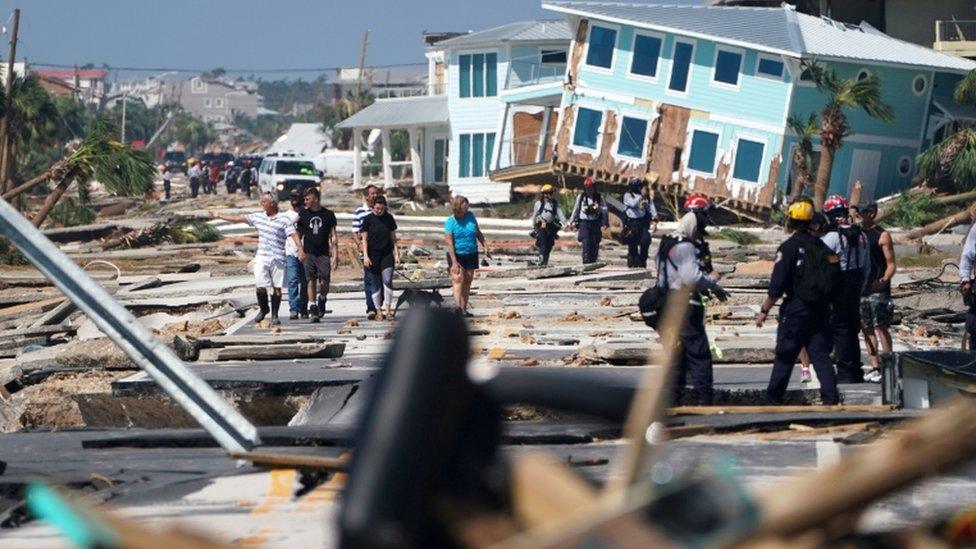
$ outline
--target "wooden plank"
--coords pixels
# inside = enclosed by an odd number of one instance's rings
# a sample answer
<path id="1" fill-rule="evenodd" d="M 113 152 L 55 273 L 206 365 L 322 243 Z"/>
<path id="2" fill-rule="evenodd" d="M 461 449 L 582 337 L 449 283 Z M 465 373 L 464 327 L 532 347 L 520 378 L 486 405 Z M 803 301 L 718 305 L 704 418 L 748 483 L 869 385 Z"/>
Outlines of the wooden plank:
<path id="1" fill-rule="evenodd" d="M 240 345 L 277 345 L 321 342 L 322 337 L 313 335 L 286 335 L 221 335 L 197 338 L 197 341 L 201 348 L 213 348 Z"/>
<path id="2" fill-rule="evenodd" d="M 244 360 L 274 360 L 310 358 L 338 358 L 344 355 L 345 343 L 325 343 L 321 344 L 296 344 L 274 345 L 254 345 L 232 346 L 211 350 L 210 357 L 215 361 Z"/>
<path id="3" fill-rule="evenodd" d="M 12 306 L 0 309 L 0 317 L 17 316 L 30 313 L 46 312 L 60 304 L 66 298 L 62 297 L 56 297 Z"/>
<path id="4" fill-rule="evenodd" d="M 890 412 L 893 408 L 889 405 L 781 405 L 779 406 L 686 406 L 672 407 L 667 410 L 668 416 L 693 415 L 751 414 L 801 413 L 816 412 L 845 412 L 878 413 Z"/>
<path id="5" fill-rule="evenodd" d="M 331 471 L 347 471 L 350 461 L 346 458 L 328 458 L 319 456 L 250 452 L 237 453 L 231 452 L 228 457 L 248 461 L 258 466 L 277 468 L 316 469 Z"/>
<path id="6" fill-rule="evenodd" d="M 516 458 L 512 466 L 512 510 L 517 520 L 523 528 L 535 527 L 553 521 L 558 521 L 570 513 L 578 511 L 593 503 L 597 496 L 596 490 L 574 472 L 563 462 L 551 455 L 539 452 L 532 452 Z"/>
<path id="7" fill-rule="evenodd" d="M 77 306 L 69 300 L 65 299 L 62 303 L 52 309 L 43 315 L 30 326 L 34 327 L 57 324 L 67 320 L 68 317 L 77 310 Z"/>
<path id="8" fill-rule="evenodd" d="M 20 337 L 40 336 L 64 333 L 75 333 L 77 329 L 67 324 L 60 324 L 52 326 L 32 326 L 24 329 L 0 331 L 0 339 Z"/>

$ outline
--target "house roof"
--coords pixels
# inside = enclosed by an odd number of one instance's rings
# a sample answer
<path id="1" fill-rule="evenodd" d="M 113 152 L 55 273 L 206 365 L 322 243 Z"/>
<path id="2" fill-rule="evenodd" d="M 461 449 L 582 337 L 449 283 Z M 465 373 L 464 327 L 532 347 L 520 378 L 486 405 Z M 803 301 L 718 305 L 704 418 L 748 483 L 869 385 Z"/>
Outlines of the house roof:
<path id="1" fill-rule="evenodd" d="M 82 80 L 95 80 L 104 79 L 108 74 L 107 69 L 58 69 L 42 68 L 31 71 L 41 76 L 65 80 L 73 80 L 76 76 Z"/>
<path id="2" fill-rule="evenodd" d="M 949 117 L 954 120 L 976 121 L 976 107 L 959 105 L 952 96 L 942 96 L 934 95 L 932 99 L 933 104 L 942 111 Z"/>
<path id="3" fill-rule="evenodd" d="M 449 120 L 449 113 L 446 95 L 381 99 L 377 99 L 374 103 L 338 124 L 337 128 L 400 128 L 412 126 L 425 126 L 447 124 Z"/>
<path id="4" fill-rule="evenodd" d="M 974 62 L 890 37 L 866 23 L 852 25 L 796 12 L 794 8 L 785 4 L 778 7 L 752 7 L 700 6 L 603 2 L 582 2 L 553 0 L 543 2 L 543 7 L 559 12 L 665 31 L 675 31 L 684 34 L 800 58 L 824 58 L 856 62 L 868 62 L 920 67 L 955 72 L 966 72 L 976 67 Z"/>
<path id="5" fill-rule="evenodd" d="M 501 26 L 471 33 L 438 42 L 433 46 L 436 48 L 483 45 L 488 44 L 518 42 L 554 41 L 571 41 L 573 36 L 566 22 L 562 20 L 530 20 L 509 23 Z"/>
<path id="6" fill-rule="evenodd" d="M 265 152 L 266 154 L 274 152 L 286 152 L 291 151 L 305 156 L 312 157 L 319 154 L 332 142 L 324 131 L 321 123 L 293 123 L 289 128 L 286 133 L 280 136 Z"/>

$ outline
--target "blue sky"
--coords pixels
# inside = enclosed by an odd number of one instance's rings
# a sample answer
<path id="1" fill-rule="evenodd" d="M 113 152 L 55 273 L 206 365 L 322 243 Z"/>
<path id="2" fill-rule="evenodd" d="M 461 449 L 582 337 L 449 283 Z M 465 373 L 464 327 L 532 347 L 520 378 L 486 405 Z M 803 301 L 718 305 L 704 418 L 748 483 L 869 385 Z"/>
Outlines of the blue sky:
<path id="1" fill-rule="evenodd" d="M 31 63 L 82 64 L 89 62 L 113 66 L 248 69 L 353 66 L 357 63 L 362 29 L 370 28 L 367 65 L 425 62 L 421 32 L 478 30 L 521 19 L 556 18 L 560 15 L 542 10 L 539 0 L 345 0 L 82 0 L 34 0 L 30 2 L 0 0 L 0 20 L 7 20 L 14 7 L 22 7 L 19 60 L 26 56 Z"/>

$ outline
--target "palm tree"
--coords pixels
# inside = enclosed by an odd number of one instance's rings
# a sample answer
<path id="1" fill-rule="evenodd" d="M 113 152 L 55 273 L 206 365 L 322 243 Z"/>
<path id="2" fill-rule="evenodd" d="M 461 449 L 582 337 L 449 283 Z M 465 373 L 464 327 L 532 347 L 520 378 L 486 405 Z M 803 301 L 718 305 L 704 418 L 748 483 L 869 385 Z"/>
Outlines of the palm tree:
<path id="1" fill-rule="evenodd" d="M 894 121 L 894 116 L 891 107 L 884 103 L 881 98 L 880 81 L 873 73 L 866 76 L 843 79 L 839 78 L 834 70 L 828 70 L 822 65 L 816 62 L 803 62 L 803 69 L 808 71 L 818 90 L 827 95 L 827 102 L 821 112 L 820 133 L 821 155 L 814 190 L 814 201 L 818 209 L 823 202 L 829 186 L 833 162 L 836 153 L 843 144 L 843 139 L 851 134 L 846 111 L 860 109 L 870 116 L 886 122 Z"/>
<path id="2" fill-rule="evenodd" d="M 917 159 L 919 174 L 928 185 L 940 190 L 959 192 L 976 189 L 976 129 L 969 127 L 961 127 L 944 140 L 933 145 L 919 155 Z"/>
<path id="3" fill-rule="evenodd" d="M 795 199 L 803 195 L 805 188 L 810 185 L 812 180 L 813 158 L 814 151 L 812 139 L 819 129 L 820 125 L 817 113 L 811 111 L 806 120 L 792 114 L 787 121 L 788 126 L 798 137 L 797 147 L 793 150 L 791 160 L 794 172 L 794 177 L 792 193 L 792 198 Z"/>
<path id="4" fill-rule="evenodd" d="M 11 90 L 12 100 L 10 113 L 6 113 L 10 140 L 4 157 L 0 159 L 0 166 L 9 163 L 10 169 L 0 173 L 5 175 L 9 173 L 13 177 L 18 167 L 25 167 L 33 160 L 51 150 L 57 145 L 60 127 L 60 118 L 58 110 L 48 93 L 41 86 L 35 76 L 29 75 L 25 77 L 14 77 Z M 11 181 L 2 181 L 5 189 L 10 185 Z M 21 150 L 27 154 L 21 155 Z"/>
<path id="5" fill-rule="evenodd" d="M 145 151 L 136 150 L 117 141 L 118 129 L 109 121 L 100 118 L 95 124 L 92 130 L 69 155 L 55 163 L 44 173 L 31 181 L 55 181 L 55 186 L 33 218 L 34 225 L 39 227 L 58 201 L 68 190 L 72 183 L 76 183 L 80 199 L 86 199 L 89 181 L 96 179 L 112 194 L 136 196 L 148 193 L 152 188 L 155 166 Z M 25 184 L 7 193 L 15 191 L 23 192 Z"/>

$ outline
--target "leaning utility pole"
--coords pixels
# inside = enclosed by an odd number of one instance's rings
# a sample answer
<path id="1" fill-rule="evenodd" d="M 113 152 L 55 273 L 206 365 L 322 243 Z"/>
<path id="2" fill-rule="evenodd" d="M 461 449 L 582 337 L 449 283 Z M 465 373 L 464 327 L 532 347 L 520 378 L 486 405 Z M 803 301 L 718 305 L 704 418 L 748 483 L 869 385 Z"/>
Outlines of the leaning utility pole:
<path id="1" fill-rule="evenodd" d="M 123 91 L 122 98 L 121 128 L 120 142 L 124 145 L 126 140 L 126 112 L 127 94 L 127 90 Z"/>
<path id="2" fill-rule="evenodd" d="M 362 99 L 361 101 L 363 74 L 368 40 L 369 29 L 364 29 L 362 37 L 360 55 L 357 76 L 355 102 L 357 112 L 362 106 Z"/>
<path id="3" fill-rule="evenodd" d="M 13 25 L 10 43 L 5 86 L 5 106 L 4 115 L 0 123 L 0 187 L 4 192 L 8 190 L 12 160 L 9 149 L 9 114 L 12 108 L 12 89 L 19 27 L 20 9 L 16 8 L 13 14 Z"/>

